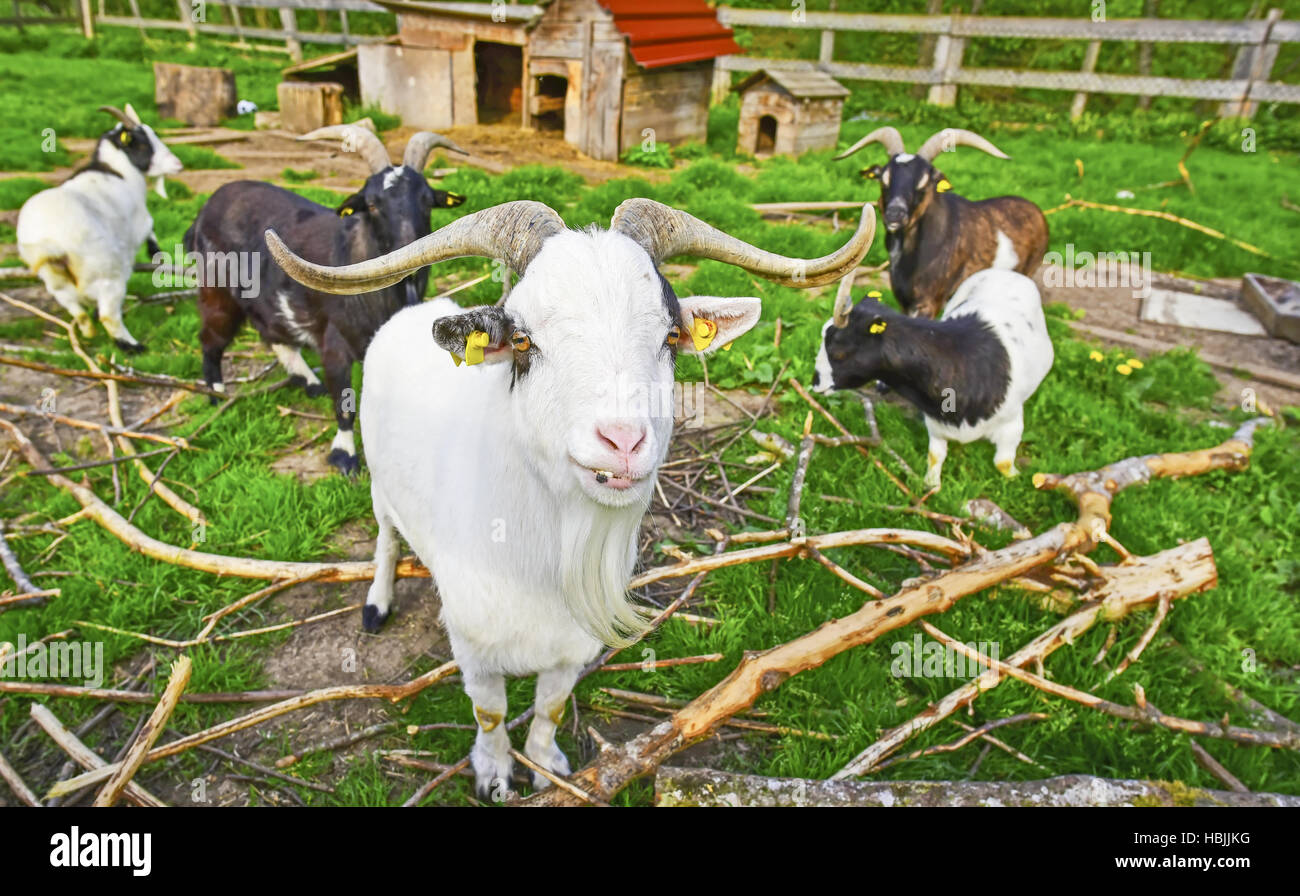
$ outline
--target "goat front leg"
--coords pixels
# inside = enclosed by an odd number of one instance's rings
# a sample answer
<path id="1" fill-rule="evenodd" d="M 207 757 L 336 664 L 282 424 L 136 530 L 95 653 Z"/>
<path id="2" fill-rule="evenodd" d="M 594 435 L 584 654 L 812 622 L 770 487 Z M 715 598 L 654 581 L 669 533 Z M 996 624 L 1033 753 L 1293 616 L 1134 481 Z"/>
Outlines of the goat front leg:
<path id="1" fill-rule="evenodd" d="M 995 449 L 994 459 L 996 468 L 1005 476 L 1009 478 L 1017 476 L 1015 462 L 1018 449 L 1023 433 L 1023 411 L 993 434 L 992 439 Z"/>
<path id="2" fill-rule="evenodd" d="M 556 742 L 556 732 L 562 720 L 571 692 L 583 667 L 576 665 L 558 667 L 539 673 L 537 679 L 533 720 L 530 726 L 524 752 L 530 759 L 555 774 L 563 776 L 570 774 L 570 764 Z M 543 776 L 533 772 L 533 783 L 536 790 L 549 786 L 550 782 Z"/>
<path id="3" fill-rule="evenodd" d="M 928 490 L 937 491 L 941 486 L 941 474 L 948 447 L 947 439 L 935 432 L 927 426 L 929 433 L 928 462 L 927 469 L 924 479 L 924 485 Z"/>
<path id="4" fill-rule="evenodd" d="M 301 386 L 309 397 L 318 397 L 325 394 L 326 388 L 302 356 L 300 348 L 282 344 L 272 344 L 271 348 L 280 364 L 290 375 L 291 383 Z"/>
<path id="5" fill-rule="evenodd" d="M 462 672 L 465 693 L 470 697 L 478 730 L 470 758 L 476 777 L 475 788 L 480 799 L 501 803 L 506 799 L 509 792 L 513 766 L 506 723 L 507 703 L 504 676 L 498 672 L 484 668 L 472 655 L 467 657 L 465 650 L 454 650 Z"/>
<path id="6" fill-rule="evenodd" d="M 338 431 L 331 445 L 327 461 L 344 474 L 353 477 L 359 470 L 360 466 L 356 451 L 354 431 L 357 407 L 357 395 L 351 385 L 352 357 L 345 341 L 332 327 L 328 327 L 320 348 L 321 359 L 324 366 L 326 387 L 333 401 Z"/>

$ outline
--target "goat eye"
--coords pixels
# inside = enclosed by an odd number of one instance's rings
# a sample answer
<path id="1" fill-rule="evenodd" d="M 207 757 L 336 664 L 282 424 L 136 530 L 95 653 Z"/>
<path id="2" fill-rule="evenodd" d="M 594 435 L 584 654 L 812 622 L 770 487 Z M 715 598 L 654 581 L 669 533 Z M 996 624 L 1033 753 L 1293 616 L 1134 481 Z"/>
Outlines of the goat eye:
<path id="1" fill-rule="evenodd" d="M 512 344 L 515 351 L 520 352 L 526 352 L 530 350 L 531 346 L 531 340 L 529 336 L 522 331 L 515 331 L 512 337 Z"/>
<path id="2" fill-rule="evenodd" d="M 669 330 L 665 342 L 668 346 L 675 346 L 680 342 L 681 332 L 680 326 L 674 324 Z"/>

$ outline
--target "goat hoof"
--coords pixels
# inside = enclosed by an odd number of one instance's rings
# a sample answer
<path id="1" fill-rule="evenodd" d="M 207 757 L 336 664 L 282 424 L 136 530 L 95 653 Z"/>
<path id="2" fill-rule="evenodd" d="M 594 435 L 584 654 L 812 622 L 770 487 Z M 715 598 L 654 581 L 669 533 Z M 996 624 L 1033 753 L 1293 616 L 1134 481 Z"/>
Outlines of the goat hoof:
<path id="1" fill-rule="evenodd" d="M 338 469 L 344 475 L 353 477 L 358 474 L 360 467 L 359 459 L 356 455 L 348 453 L 342 449 L 336 448 L 330 452 L 326 462 Z"/>
<path id="2" fill-rule="evenodd" d="M 145 351 L 145 346 L 141 343 L 119 339 L 114 340 L 117 346 L 123 350 L 133 354 L 139 354 Z"/>
<path id="3" fill-rule="evenodd" d="M 389 614 L 386 612 L 381 612 L 377 605 L 367 604 L 363 608 L 362 620 L 364 632 L 372 633 L 376 633 L 381 629 Z"/>
<path id="4" fill-rule="evenodd" d="M 318 382 L 305 384 L 303 388 L 308 397 L 316 398 L 326 395 L 328 390 L 324 384 Z"/>

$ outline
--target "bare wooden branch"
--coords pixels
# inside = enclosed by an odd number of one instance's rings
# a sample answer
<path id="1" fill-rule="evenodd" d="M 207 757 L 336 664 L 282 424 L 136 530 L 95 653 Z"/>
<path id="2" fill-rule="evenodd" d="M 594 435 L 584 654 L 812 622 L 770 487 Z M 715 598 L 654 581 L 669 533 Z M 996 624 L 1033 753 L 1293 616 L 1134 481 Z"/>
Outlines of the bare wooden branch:
<path id="1" fill-rule="evenodd" d="M 94 800 L 94 807 L 110 807 L 115 804 L 142 764 L 146 754 L 162 733 L 191 677 L 192 671 L 192 662 L 188 656 L 181 655 L 174 663 L 166 686 L 154 710 L 127 751 L 124 758 Z"/>
<path id="2" fill-rule="evenodd" d="M 25 783 L 19 774 L 5 758 L 2 753 L 0 756 L 0 779 L 4 780 L 18 799 L 29 807 L 42 807 L 41 802 Z"/>
<path id="3" fill-rule="evenodd" d="M 58 718 L 44 705 L 34 702 L 30 709 L 31 718 L 66 752 L 82 767 L 94 771 L 110 768 L 103 759 L 91 750 L 60 722 Z M 165 803 L 132 781 L 125 786 L 125 796 L 136 805 L 148 807 L 165 807 Z"/>

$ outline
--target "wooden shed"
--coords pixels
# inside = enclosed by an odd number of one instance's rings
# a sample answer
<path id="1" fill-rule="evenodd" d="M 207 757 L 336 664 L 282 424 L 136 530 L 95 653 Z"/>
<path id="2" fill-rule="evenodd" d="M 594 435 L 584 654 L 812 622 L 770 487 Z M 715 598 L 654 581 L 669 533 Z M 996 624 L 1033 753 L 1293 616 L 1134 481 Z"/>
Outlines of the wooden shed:
<path id="1" fill-rule="evenodd" d="M 776 154 L 797 155 L 810 149 L 835 148 L 838 139 L 844 101 L 850 92 L 828 75 L 821 71 L 759 70 L 734 88 L 741 96 L 737 151 L 760 157 Z"/>
<path id="2" fill-rule="evenodd" d="M 561 131 L 565 140 L 593 158 L 615 161 L 626 148 L 640 144 L 652 128 L 656 142 L 705 139 L 714 58 L 742 51 L 704 0 L 558 0 L 536 5 L 414 2 L 410 0 L 376 0 L 398 15 L 398 43 L 364 45 L 358 49 L 361 100 L 402 117 L 405 124 L 432 129 L 515 121 L 522 127 Z"/>

